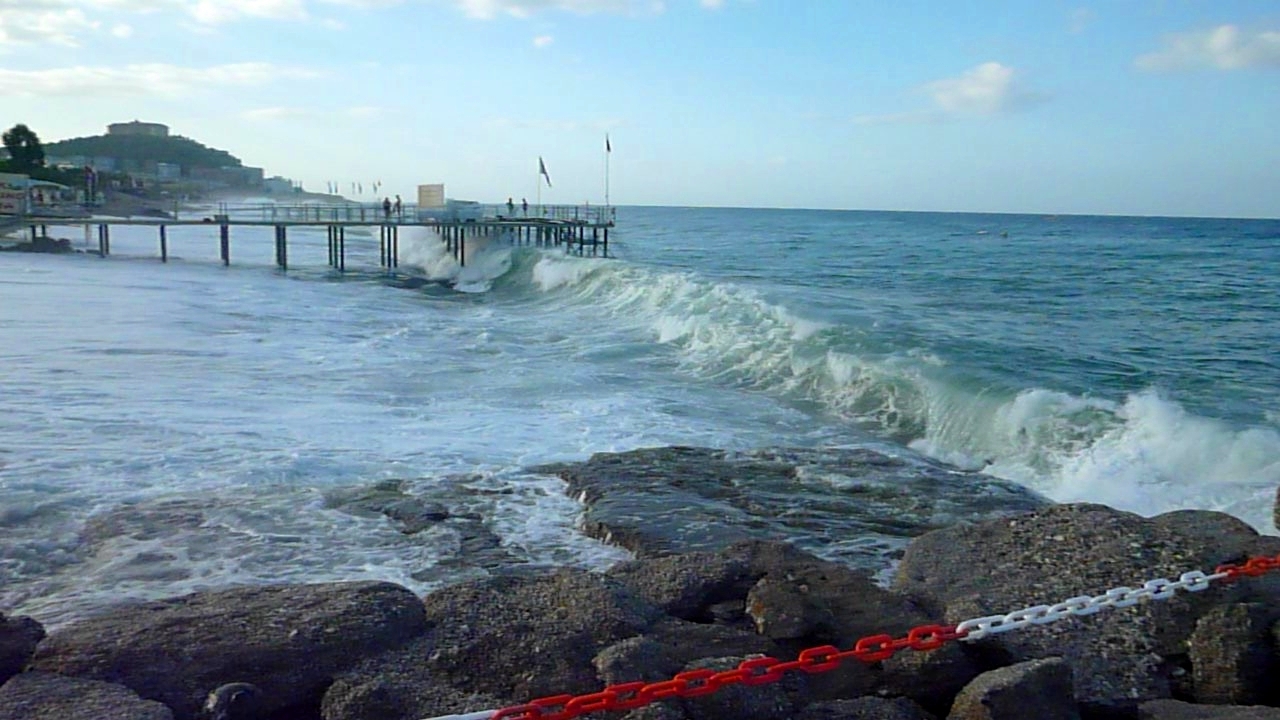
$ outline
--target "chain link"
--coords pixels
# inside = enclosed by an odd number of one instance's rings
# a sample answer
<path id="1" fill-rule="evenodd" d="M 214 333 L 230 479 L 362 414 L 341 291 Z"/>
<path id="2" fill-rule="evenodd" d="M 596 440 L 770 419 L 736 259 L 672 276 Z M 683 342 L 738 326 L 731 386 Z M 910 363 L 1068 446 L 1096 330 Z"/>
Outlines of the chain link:
<path id="1" fill-rule="evenodd" d="M 789 672 L 821 673 L 836 669 L 844 660 L 855 659 L 866 663 L 881 662 L 904 650 L 929 651 L 955 640 L 971 641 L 1025 627 L 1050 623 L 1067 617 L 1090 615 L 1110 607 L 1128 607 L 1146 600 L 1165 600 L 1177 595 L 1177 591 L 1200 592 L 1216 581 L 1232 582 L 1244 577 L 1256 577 L 1280 568 L 1280 555 L 1251 558 L 1241 564 L 1221 564 L 1211 575 L 1198 571 L 1184 572 L 1176 582 L 1161 578 L 1148 581 L 1138 588 L 1117 587 L 1095 596 L 1076 596 L 1052 605 L 1035 605 L 1006 614 L 971 619 L 954 626 L 928 625 L 916 627 L 899 639 L 885 633 L 859 639 L 852 649 L 843 651 L 829 644 L 803 650 L 795 660 L 784 662 L 772 657 L 749 658 L 730 670 L 718 672 L 707 669 L 684 671 L 667 680 L 649 683 L 631 682 L 610 686 L 598 692 L 581 695 L 557 695 L 506 708 L 462 715 L 440 716 L 429 720 L 567 720 L 589 713 L 610 710 L 631 710 L 662 699 L 699 697 L 731 685 L 755 686 L 780 681 Z"/>

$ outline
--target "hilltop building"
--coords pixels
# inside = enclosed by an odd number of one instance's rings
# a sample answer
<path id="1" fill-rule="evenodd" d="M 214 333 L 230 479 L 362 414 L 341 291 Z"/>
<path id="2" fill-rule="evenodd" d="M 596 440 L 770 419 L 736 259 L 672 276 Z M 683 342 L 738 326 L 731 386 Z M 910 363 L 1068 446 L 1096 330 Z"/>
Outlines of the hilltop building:
<path id="1" fill-rule="evenodd" d="M 107 135 L 122 135 L 162 137 L 168 137 L 169 129 L 167 125 L 156 123 L 151 123 L 135 120 L 127 123 L 112 123 L 107 126 Z"/>

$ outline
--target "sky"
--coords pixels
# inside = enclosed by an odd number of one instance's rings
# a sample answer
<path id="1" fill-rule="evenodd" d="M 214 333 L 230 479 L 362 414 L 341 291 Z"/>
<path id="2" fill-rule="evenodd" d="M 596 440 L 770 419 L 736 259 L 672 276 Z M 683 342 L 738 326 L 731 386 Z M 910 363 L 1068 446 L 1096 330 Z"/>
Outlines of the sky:
<path id="1" fill-rule="evenodd" d="M 232 153 L 244 162 L 323 192 L 331 181 L 352 198 L 351 184 L 411 199 L 418 184 L 443 182 L 449 197 L 487 202 L 604 203 L 619 205 L 655 205 L 1248 217 L 1280 217 L 1280 6 L 1276 0 L 1115 0 L 1111 2 L 952 0 L 45 0 L 0 0 L 0 125 L 27 124 L 44 142 L 103 133 L 108 123 L 136 120 L 168 124 L 172 132 Z"/>

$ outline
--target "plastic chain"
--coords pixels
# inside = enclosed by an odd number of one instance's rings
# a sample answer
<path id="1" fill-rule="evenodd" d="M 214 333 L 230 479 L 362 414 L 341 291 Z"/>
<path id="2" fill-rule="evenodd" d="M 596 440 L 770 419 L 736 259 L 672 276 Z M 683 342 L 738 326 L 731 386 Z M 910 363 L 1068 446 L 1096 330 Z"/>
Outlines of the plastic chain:
<path id="1" fill-rule="evenodd" d="M 1073 597 L 1053 605 L 1036 605 L 1006 614 L 971 619 L 954 626 L 928 625 L 916 627 L 899 639 L 887 634 L 863 637 L 848 651 L 829 645 L 803 650 L 795 660 L 784 662 L 772 657 L 750 658 L 727 672 L 698 669 L 678 673 L 673 679 L 649 683 L 637 682 L 617 684 L 591 694 L 550 696 L 498 710 L 439 717 L 429 720 L 568 720 L 591 712 L 629 710 L 671 697 L 688 698 L 711 694 L 723 687 L 740 684 L 751 686 L 780 681 L 788 672 L 801 671 L 812 674 L 833 670 L 852 658 L 867 663 L 883 661 L 904 650 L 929 651 L 955 640 L 971 641 L 1032 625 L 1047 624 L 1067 617 L 1089 615 L 1107 608 L 1132 606 L 1145 599 L 1164 600 L 1174 596 L 1178 590 L 1197 592 L 1207 589 L 1214 581 L 1233 582 L 1244 577 L 1257 577 L 1280 568 L 1280 555 L 1253 557 L 1243 563 L 1219 565 L 1211 575 L 1198 571 L 1184 572 L 1176 582 L 1161 578 L 1148 581 L 1138 588 L 1118 587 L 1099 595 Z"/>

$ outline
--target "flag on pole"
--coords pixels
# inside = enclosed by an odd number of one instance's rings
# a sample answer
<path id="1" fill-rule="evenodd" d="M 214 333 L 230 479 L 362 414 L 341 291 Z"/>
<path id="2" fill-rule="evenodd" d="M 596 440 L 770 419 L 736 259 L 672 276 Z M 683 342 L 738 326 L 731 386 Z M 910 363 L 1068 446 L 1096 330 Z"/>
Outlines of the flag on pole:
<path id="1" fill-rule="evenodd" d="M 542 176 L 545 177 L 549 188 L 553 186 L 547 170 L 543 161 L 542 157 L 540 155 L 539 160 L 539 171 Z"/>
<path id="2" fill-rule="evenodd" d="M 611 153 L 611 146 L 608 134 L 606 132 L 606 151 L 607 153 Z"/>

